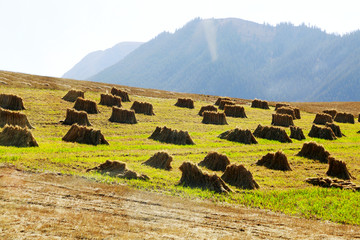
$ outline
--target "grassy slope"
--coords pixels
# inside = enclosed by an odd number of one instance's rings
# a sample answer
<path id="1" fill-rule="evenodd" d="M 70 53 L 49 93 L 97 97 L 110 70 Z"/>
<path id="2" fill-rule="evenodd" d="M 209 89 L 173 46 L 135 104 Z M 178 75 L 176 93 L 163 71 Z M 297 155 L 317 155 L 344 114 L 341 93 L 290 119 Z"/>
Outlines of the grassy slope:
<path id="1" fill-rule="evenodd" d="M 315 161 L 295 156 L 305 141 L 314 140 L 325 145 L 326 149 L 338 159 L 344 160 L 353 176 L 360 178 L 359 147 L 360 134 L 355 133 L 359 130 L 359 124 L 339 124 L 346 137 L 333 141 L 308 138 L 304 141 L 298 141 L 288 144 L 258 138 L 259 144 L 251 146 L 219 139 L 217 136 L 224 131 L 237 127 L 254 130 L 258 124 L 270 125 L 273 108 L 269 110 L 253 109 L 245 105 L 247 119 L 228 118 L 229 125 L 221 126 L 200 124 L 202 119 L 197 113 L 202 105 L 213 104 L 213 102 L 197 101 L 193 110 L 174 107 L 175 99 L 155 98 L 131 95 L 131 101 L 138 100 L 153 103 L 155 116 L 148 116 L 137 114 L 138 124 L 134 125 L 111 123 L 107 120 L 111 114 L 111 108 L 99 105 L 100 114 L 88 116 L 95 129 L 100 129 L 110 144 L 109 146 L 92 146 L 60 141 L 70 127 L 58 124 L 65 116 L 66 108 L 71 108 L 73 104 L 60 99 L 68 91 L 60 90 L 7 87 L 1 87 L 1 93 L 15 93 L 24 98 L 26 110 L 24 111 L 31 123 L 36 129 L 32 131 L 40 146 L 39 148 L 0 147 L 0 162 L 7 162 L 27 170 L 59 172 L 89 177 L 106 182 L 124 183 L 137 188 L 193 198 L 202 198 L 220 202 L 238 203 L 248 206 L 269 209 L 310 218 L 317 218 L 344 223 L 360 224 L 360 193 L 334 189 L 322 189 L 308 185 L 304 181 L 305 177 L 324 176 L 327 169 L 327 164 L 321 164 Z M 261 188 L 255 191 L 243 191 L 232 186 L 238 192 L 228 195 L 220 195 L 207 191 L 176 186 L 181 176 L 179 167 L 183 161 L 200 162 L 210 150 L 226 154 L 232 163 L 240 163 L 250 170 Z M 108 159 L 126 162 L 128 168 L 152 177 L 150 181 L 128 180 L 114 178 L 94 173 L 85 173 L 85 169 L 96 166 Z M 181 146 L 166 144 L 147 139 L 156 126 L 165 126 L 188 131 L 196 144 L 192 146 Z M 280 149 L 284 150 L 293 169 L 291 172 L 274 171 L 253 164 L 269 151 L 276 151 Z M 172 171 L 160 170 L 141 165 L 141 163 L 160 150 L 167 150 L 174 158 Z M 302 127 L 306 135 L 309 131 L 315 114 L 302 112 L 302 119 L 294 121 L 296 125 Z M 99 102 L 100 98 L 99 92 L 87 91 L 85 97 Z M 132 103 L 124 103 L 124 108 L 129 109 Z M 359 180 L 353 181 L 359 185 Z"/>

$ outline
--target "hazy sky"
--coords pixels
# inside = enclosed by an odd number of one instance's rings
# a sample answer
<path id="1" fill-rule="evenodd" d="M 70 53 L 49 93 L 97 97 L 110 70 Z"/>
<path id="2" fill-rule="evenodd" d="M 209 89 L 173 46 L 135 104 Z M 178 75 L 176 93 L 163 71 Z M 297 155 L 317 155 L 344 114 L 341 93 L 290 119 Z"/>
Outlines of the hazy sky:
<path id="1" fill-rule="evenodd" d="M 356 0 L 310 0 L 250 0 L 246 1 L 236 0 L 140 0 L 0 0 L 0 70 L 5 70 L 60 77 L 88 53 L 97 50 L 103 50 L 123 41 L 147 41 L 164 31 L 172 32 L 196 17 L 207 18 L 223 18 L 234 17 L 261 23 L 265 22 L 274 25 L 281 22 L 290 22 L 296 25 L 303 23 L 318 27 L 330 33 L 343 34 L 360 29 L 360 1 Z"/>

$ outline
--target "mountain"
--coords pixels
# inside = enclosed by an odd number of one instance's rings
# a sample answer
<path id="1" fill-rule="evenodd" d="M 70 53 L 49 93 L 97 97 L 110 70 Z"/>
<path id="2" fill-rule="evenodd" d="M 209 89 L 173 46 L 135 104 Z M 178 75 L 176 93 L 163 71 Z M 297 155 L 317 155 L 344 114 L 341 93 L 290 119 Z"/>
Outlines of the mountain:
<path id="1" fill-rule="evenodd" d="M 173 33 L 163 32 L 150 41 L 142 45 L 120 61 L 108 68 L 89 78 L 89 80 L 133 86 L 193 93 L 199 93 L 251 99 L 256 98 L 277 101 L 360 101 L 359 87 L 360 65 L 360 31 L 344 35 L 329 34 L 315 27 L 309 27 L 305 25 L 295 26 L 288 23 L 283 23 L 276 26 L 251 22 L 239 19 L 201 19 L 197 18 L 188 23 L 182 28 Z"/>
<path id="2" fill-rule="evenodd" d="M 84 80 L 92 76 L 123 59 L 124 57 L 137 48 L 143 43 L 140 42 L 121 42 L 110 48 L 103 51 L 101 50 L 92 52 L 87 55 L 78 63 L 61 77 L 65 78 L 69 78 L 81 80 Z"/>

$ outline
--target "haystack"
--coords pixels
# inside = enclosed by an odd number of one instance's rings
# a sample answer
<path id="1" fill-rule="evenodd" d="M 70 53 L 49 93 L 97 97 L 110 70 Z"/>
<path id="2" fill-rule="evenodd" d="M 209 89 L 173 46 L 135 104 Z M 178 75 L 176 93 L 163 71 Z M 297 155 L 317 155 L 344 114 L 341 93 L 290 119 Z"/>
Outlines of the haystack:
<path id="1" fill-rule="evenodd" d="M 110 118 L 109 119 L 110 122 L 125 123 L 132 124 L 136 124 L 137 122 L 135 115 L 135 113 L 133 110 L 129 110 L 123 109 L 117 107 L 113 107 L 112 110 L 112 114 Z"/>
<path id="2" fill-rule="evenodd" d="M 5 126 L 6 124 L 15 126 L 17 125 L 21 127 L 26 127 L 30 129 L 32 129 L 35 127 L 32 127 L 28 120 L 26 115 L 22 113 L 4 109 L 3 110 L 0 106 L 0 126 L 1 128 Z"/>
<path id="3" fill-rule="evenodd" d="M 70 142 L 74 142 L 87 144 L 96 145 L 100 144 L 104 144 L 108 145 L 109 144 L 105 139 L 103 135 L 100 130 L 95 130 L 91 128 L 89 128 L 85 126 L 80 126 L 74 123 L 66 134 L 62 139 L 63 141 Z"/>
<path id="4" fill-rule="evenodd" d="M 205 167 L 211 170 L 216 171 L 225 171 L 226 167 L 231 163 L 226 155 L 215 152 L 209 152 L 205 158 L 197 165 L 204 167 Z"/>
<path id="5" fill-rule="evenodd" d="M 226 116 L 232 117 L 243 118 L 247 118 L 244 107 L 236 105 L 226 105 L 224 108 L 224 112 Z"/>
<path id="6" fill-rule="evenodd" d="M 204 113 L 203 111 L 203 118 L 202 123 L 207 124 L 225 125 L 227 125 L 226 117 L 225 113 L 221 113 L 209 111 L 205 111 Z"/>
<path id="7" fill-rule="evenodd" d="M 194 108 L 194 101 L 192 99 L 186 98 L 178 98 L 177 102 L 176 102 L 175 106 L 180 107 L 192 109 Z"/>
<path id="8" fill-rule="evenodd" d="M 23 99 L 20 97 L 16 95 L 10 94 L 0 94 L 0 107 L 11 110 L 24 110 L 25 108 L 23 104 Z"/>
<path id="9" fill-rule="evenodd" d="M 294 118 L 290 115 L 286 114 L 280 114 L 276 113 L 278 114 L 272 114 L 272 120 L 271 125 L 277 126 L 281 126 L 285 127 L 294 126 L 293 119 Z"/>
<path id="10" fill-rule="evenodd" d="M 332 179 L 328 177 L 327 178 L 319 177 L 311 177 L 313 178 L 308 178 L 305 180 L 306 182 L 316 186 L 318 186 L 326 188 L 332 188 L 349 189 L 355 191 L 360 191 L 360 186 L 358 186 L 350 181 L 343 180 L 337 179 Z"/>
<path id="11" fill-rule="evenodd" d="M 290 126 L 290 132 L 291 130 L 290 138 L 297 139 L 297 140 L 301 140 L 306 139 L 305 135 L 303 133 L 302 129 L 299 127 L 294 126 Z"/>
<path id="12" fill-rule="evenodd" d="M 343 135 L 340 129 L 340 126 L 337 125 L 333 123 L 326 123 L 325 127 L 326 125 L 326 127 L 330 127 L 334 133 L 336 137 L 340 137 L 344 136 L 344 133 Z"/>
<path id="13" fill-rule="evenodd" d="M 63 123 L 61 124 L 67 125 L 71 125 L 76 123 L 76 124 L 84 126 L 91 126 L 90 122 L 89 122 L 87 113 L 84 111 L 79 111 L 72 109 L 67 109 L 66 116 L 65 120 L 61 122 Z"/>
<path id="14" fill-rule="evenodd" d="M 100 113 L 97 107 L 97 103 L 91 100 L 86 100 L 80 97 L 76 99 L 75 103 L 73 108 L 79 111 L 84 111 L 88 113 L 89 114 L 95 114 Z"/>
<path id="15" fill-rule="evenodd" d="M 315 124 L 325 125 L 328 121 L 328 123 L 332 123 L 333 121 L 332 117 L 331 116 L 331 115 L 324 113 L 317 113 L 313 122 Z"/>
<path id="16" fill-rule="evenodd" d="M 294 119 L 296 119 L 295 112 L 293 108 L 287 107 L 281 107 L 277 109 L 276 112 L 278 114 L 285 114 L 289 115 Z"/>
<path id="17" fill-rule="evenodd" d="M 275 110 L 276 110 L 282 107 L 289 107 L 290 105 L 289 104 L 281 103 L 277 103 L 275 106 Z"/>
<path id="18" fill-rule="evenodd" d="M 38 144 L 30 131 L 27 127 L 23 128 L 18 126 L 6 125 L 5 126 L 0 134 L 0 145 L 3 146 L 27 147 L 38 147 Z"/>
<path id="19" fill-rule="evenodd" d="M 301 115 L 300 110 L 301 109 L 294 107 L 291 108 L 294 110 L 295 115 L 295 119 L 301 119 Z"/>
<path id="20" fill-rule="evenodd" d="M 208 106 L 202 106 L 198 114 L 198 115 L 203 116 L 203 112 L 206 111 L 208 111 L 217 112 L 217 108 L 215 106 L 211 105 L 206 105 Z"/>
<path id="21" fill-rule="evenodd" d="M 287 134 L 285 130 L 279 127 L 270 126 L 262 126 L 259 124 L 258 126 L 253 133 L 253 134 L 255 137 L 264 138 L 270 140 L 276 140 L 281 142 L 286 143 L 286 142 L 291 143 L 292 141 Z"/>
<path id="22" fill-rule="evenodd" d="M 142 102 L 134 101 L 130 109 L 135 111 L 135 113 L 139 113 L 147 115 L 155 115 L 153 111 L 153 107 L 152 104 L 146 102 Z"/>
<path id="23" fill-rule="evenodd" d="M 313 125 L 308 135 L 309 137 L 320 138 L 328 140 L 333 140 L 337 139 L 334 133 L 330 127 L 322 127 L 314 125 Z"/>
<path id="24" fill-rule="evenodd" d="M 327 173 L 326 171 L 326 175 L 343 179 L 348 180 L 355 177 L 352 177 L 348 170 L 345 162 L 340 160 L 337 160 L 333 157 L 329 156 L 328 159 L 329 167 Z"/>
<path id="25" fill-rule="evenodd" d="M 238 142 L 246 144 L 256 144 L 258 143 L 251 131 L 247 129 L 245 130 L 244 130 L 236 128 L 231 130 L 230 130 L 223 133 L 218 136 L 218 137 L 222 139 L 226 139 L 230 141 Z"/>
<path id="26" fill-rule="evenodd" d="M 227 97 L 219 97 L 215 103 L 215 105 L 219 106 L 221 101 L 224 100 L 232 101 L 231 100 L 231 99 Z"/>
<path id="27" fill-rule="evenodd" d="M 203 173 L 200 168 L 196 165 L 190 162 L 183 162 L 179 169 L 181 170 L 182 174 L 182 176 L 179 182 L 179 186 L 180 185 L 191 187 L 195 187 L 203 189 L 209 189 L 210 191 L 214 191 L 218 193 L 226 193 L 233 192 L 222 179 L 215 174 L 210 176 L 207 172 Z"/>
<path id="28" fill-rule="evenodd" d="M 337 113 L 335 116 L 334 121 L 342 123 L 350 123 L 354 124 L 355 122 L 354 116 L 350 113 Z"/>
<path id="29" fill-rule="evenodd" d="M 142 163 L 142 164 L 156 168 L 168 170 L 172 170 L 171 163 L 173 160 L 173 158 L 166 152 L 158 152 L 156 153 L 146 161 Z"/>
<path id="30" fill-rule="evenodd" d="M 280 150 L 275 153 L 272 152 L 267 154 L 255 163 L 260 166 L 264 166 L 270 169 L 277 170 L 288 171 L 292 171 L 292 170 L 289 164 L 286 155 Z"/>
<path id="31" fill-rule="evenodd" d="M 73 102 L 75 102 L 78 97 L 85 98 L 84 95 L 84 91 L 78 90 L 70 90 L 62 99 L 66 101 Z"/>
<path id="32" fill-rule="evenodd" d="M 99 103 L 100 105 L 111 106 L 109 107 L 114 106 L 120 107 L 122 106 L 121 102 L 121 98 L 117 96 L 110 94 L 101 94 L 100 103 Z"/>
<path id="33" fill-rule="evenodd" d="M 100 172 L 98 173 L 109 175 L 109 176 L 122 178 L 133 179 L 148 180 L 149 178 L 148 176 L 141 174 L 141 175 L 133 171 L 126 168 L 126 163 L 115 161 L 106 160 L 106 162 L 99 165 L 99 166 L 92 168 L 86 170 L 86 172 L 95 171 Z"/>
<path id="34" fill-rule="evenodd" d="M 358 122 L 360 122 L 360 113 L 358 117 Z"/>
<path id="35" fill-rule="evenodd" d="M 251 107 L 254 108 L 269 109 L 270 109 L 267 101 L 264 101 L 256 99 L 252 101 Z"/>
<path id="36" fill-rule="evenodd" d="M 235 105 L 235 102 L 230 100 L 221 100 L 219 105 L 219 109 L 224 110 L 225 106 L 230 106 Z"/>
<path id="37" fill-rule="evenodd" d="M 130 102 L 129 96 L 127 92 L 120 89 L 118 89 L 114 87 L 111 90 L 111 94 L 116 95 L 114 96 L 118 96 L 120 97 L 122 102 Z"/>
<path id="38" fill-rule="evenodd" d="M 175 144 L 180 145 L 193 145 L 195 144 L 191 138 L 187 131 L 177 130 L 173 130 L 164 126 L 163 128 L 157 126 L 155 130 L 149 138 L 158 141 L 162 142 Z"/>
<path id="39" fill-rule="evenodd" d="M 335 115 L 336 117 L 337 111 L 333 109 L 329 110 L 325 110 L 322 112 L 330 115 L 331 115 L 334 120 Z"/>
<path id="40" fill-rule="evenodd" d="M 331 154 L 327 151 L 325 149 L 322 145 L 318 144 L 315 142 L 306 142 L 308 143 L 304 143 L 300 152 L 296 155 L 299 156 L 311 159 L 318 160 L 322 163 L 326 163 L 328 162 L 328 158 L 330 155 Z"/>
<path id="41" fill-rule="evenodd" d="M 223 175 L 221 177 L 225 182 L 236 187 L 244 189 L 257 189 L 260 187 L 254 179 L 250 171 L 245 168 L 244 165 L 240 165 L 232 164 L 227 166 L 225 171 Z"/>

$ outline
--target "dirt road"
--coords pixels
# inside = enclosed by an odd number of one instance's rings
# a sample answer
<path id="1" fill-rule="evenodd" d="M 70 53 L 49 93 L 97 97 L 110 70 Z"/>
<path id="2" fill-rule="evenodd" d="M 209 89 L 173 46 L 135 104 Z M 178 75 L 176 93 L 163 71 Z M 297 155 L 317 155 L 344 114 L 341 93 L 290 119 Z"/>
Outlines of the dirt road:
<path id="1" fill-rule="evenodd" d="M 28 173 L 7 167 L 0 167 L 0 239 L 67 239 L 71 238 L 92 239 L 356 239 L 360 239 L 360 227 L 344 225 L 312 220 L 306 220 L 268 211 L 235 207 L 229 207 L 217 206 L 209 202 L 188 200 L 176 197 L 165 196 L 160 194 L 133 190 L 123 186 L 117 186 L 99 183 L 76 177 L 59 175 L 47 173 Z"/>

